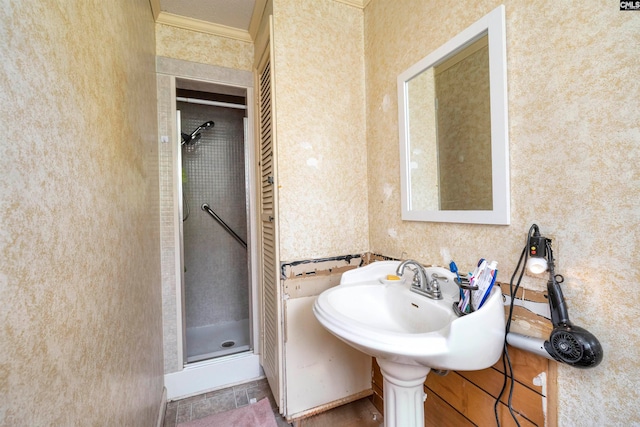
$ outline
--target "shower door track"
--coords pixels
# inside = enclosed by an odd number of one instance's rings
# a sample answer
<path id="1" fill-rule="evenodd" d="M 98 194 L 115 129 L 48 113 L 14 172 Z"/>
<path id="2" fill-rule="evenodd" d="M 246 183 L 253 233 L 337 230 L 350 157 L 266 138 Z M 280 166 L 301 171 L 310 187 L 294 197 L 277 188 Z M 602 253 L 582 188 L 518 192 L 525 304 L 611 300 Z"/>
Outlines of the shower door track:
<path id="1" fill-rule="evenodd" d="M 201 207 L 202 210 L 206 212 L 210 215 L 233 237 L 247 250 L 247 245 L 245 241 L 227 224 L 211 209 L 207 203 L 204 203 Z"/>

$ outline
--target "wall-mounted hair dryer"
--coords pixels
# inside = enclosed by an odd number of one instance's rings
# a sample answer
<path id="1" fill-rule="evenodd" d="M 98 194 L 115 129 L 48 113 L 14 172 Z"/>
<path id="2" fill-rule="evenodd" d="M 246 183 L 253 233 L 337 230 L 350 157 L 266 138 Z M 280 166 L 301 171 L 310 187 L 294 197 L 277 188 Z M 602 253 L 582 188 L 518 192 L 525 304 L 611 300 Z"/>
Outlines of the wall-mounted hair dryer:
<path id="1" fill-rule="evenodd" d="M 554 269 L 554 259 L 550 240 L 540 235 L 538 227 L 535 223 L 532 227 L 534 232 L 528 236 L 527 248 L 529 259 L 526 264 L 534 273 L 541 273 L 548 269 L 549 273 L 549 279 L 547 283 L 547 291 L 553 329 L 548 340 L 531 337 L 511 332 L 507 332 L 506 341 L 512 346 L 579 368 L 588 368 L 597 366 L 603 360 L 603 351 L 600 343 L 595 336 L 583 328 L 573 325 L 569 319 L 566 303 L 560 285 L 564 279 L 560 275 L 556 275 Z"/>

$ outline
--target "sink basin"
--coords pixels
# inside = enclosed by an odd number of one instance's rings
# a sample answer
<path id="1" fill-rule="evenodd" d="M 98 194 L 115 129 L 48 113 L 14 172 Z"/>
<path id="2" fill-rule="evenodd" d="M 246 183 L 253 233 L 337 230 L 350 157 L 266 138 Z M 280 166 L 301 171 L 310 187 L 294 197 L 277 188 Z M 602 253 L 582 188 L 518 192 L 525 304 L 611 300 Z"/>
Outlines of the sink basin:
<path id="1" fill-rule="evenodd" d="M 439 280 L 443 295 L 443 300 L 434 300 L 410 291 L 411 276 L 407 274 L 399 281 L 386 281 L 386 274 L 395 274 L 399 261 L 382 261 L 344 273 L 339 285 L 321 293 L 313 307 L 315 316 L 324 327 L 337 337 L 357 349 L 376 358 L 383 372 L 385 392 L 385 426 L 423 426 L 423 406 L 424 396 L 422 385 L 430 369 L 447 370 L 478 370 L 492 366 L 501 356 L 504 343 L 505 331 L 504 309 L 500 290 L 496 287 L 480 310 L 459 318 L 452 309 L 453 302 L 459 300 L 459 291 L 454 282 L 455 276 L 449 270 L 439 267 L 426 267 L 428 278 L 434 273 L 449 278 L 447 282 Z M 408 412 L 411 419 L 406 418 Z"/>
<path id="2" fill-rule="evenodd" d="M 339 338 L 356 348 L 372 356 L 406 364 L 420 365 L 441 370 L 474 370 L 483 369 L 493 365 L 502 353 L 505 325 L 502 298 L 498 288 L 494 290 L 481 310 L 460 318 L 453 312 L 452 303 L 458 299 L 458 288 L 453 282 L 455 276 L 443 267 L 427 268 L 428 276 L 433 272 L 449 278 L 449 282 L 440 283 L 444 293 L 443 300 L 433 300 L 410 291 L 410 280 L 394 281 L 379 280 L 389 274 L 394 274 L 399 262 L 384 261 L 344 273 L 340 285 L 323 292 L 318 298 L 314 306 L 314 313 L 322 325 Z"/>

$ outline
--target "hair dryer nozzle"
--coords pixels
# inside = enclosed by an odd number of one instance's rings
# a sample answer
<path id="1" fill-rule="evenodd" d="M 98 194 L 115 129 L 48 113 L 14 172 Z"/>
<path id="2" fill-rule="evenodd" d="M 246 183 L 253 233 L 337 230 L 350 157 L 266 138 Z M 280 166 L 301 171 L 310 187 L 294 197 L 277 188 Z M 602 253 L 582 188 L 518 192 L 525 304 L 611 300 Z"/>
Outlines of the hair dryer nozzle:
<path id="1" fill-rule="evenodd" d="M 553 356 L 548 352 L 545 345 L 547 342 L 543 339 L 520 334 L 512 332 L 509 332 L 506 337 L 507 343 L 514 347 L 527 351 L 552 360 L 555 360 Z"/>

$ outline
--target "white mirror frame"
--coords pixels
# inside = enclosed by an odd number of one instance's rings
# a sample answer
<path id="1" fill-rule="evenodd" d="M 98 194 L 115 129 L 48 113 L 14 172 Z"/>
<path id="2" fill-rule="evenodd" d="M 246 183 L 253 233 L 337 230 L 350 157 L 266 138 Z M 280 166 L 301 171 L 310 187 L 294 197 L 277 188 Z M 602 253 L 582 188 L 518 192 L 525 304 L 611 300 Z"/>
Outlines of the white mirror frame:
<path id="1" fill-rule="evenodd" d="M 508 126 L 507 93 L 505 9 L 502 4 L 430 54 L 410 67 L 398 76 L 398 98 L 400 153 L 402 220 L 419 221 L 508 225 L 510 221 L 509 149 Z M 478 39 L 488 33 L 490 81 L 491 137 L 492 185 L 493 209 L 484 211 L 474 210 L 413 210 L 411 204 L 410 154 L 408 100 L 408 82 L 423 71 L 440 63 Z"/>

